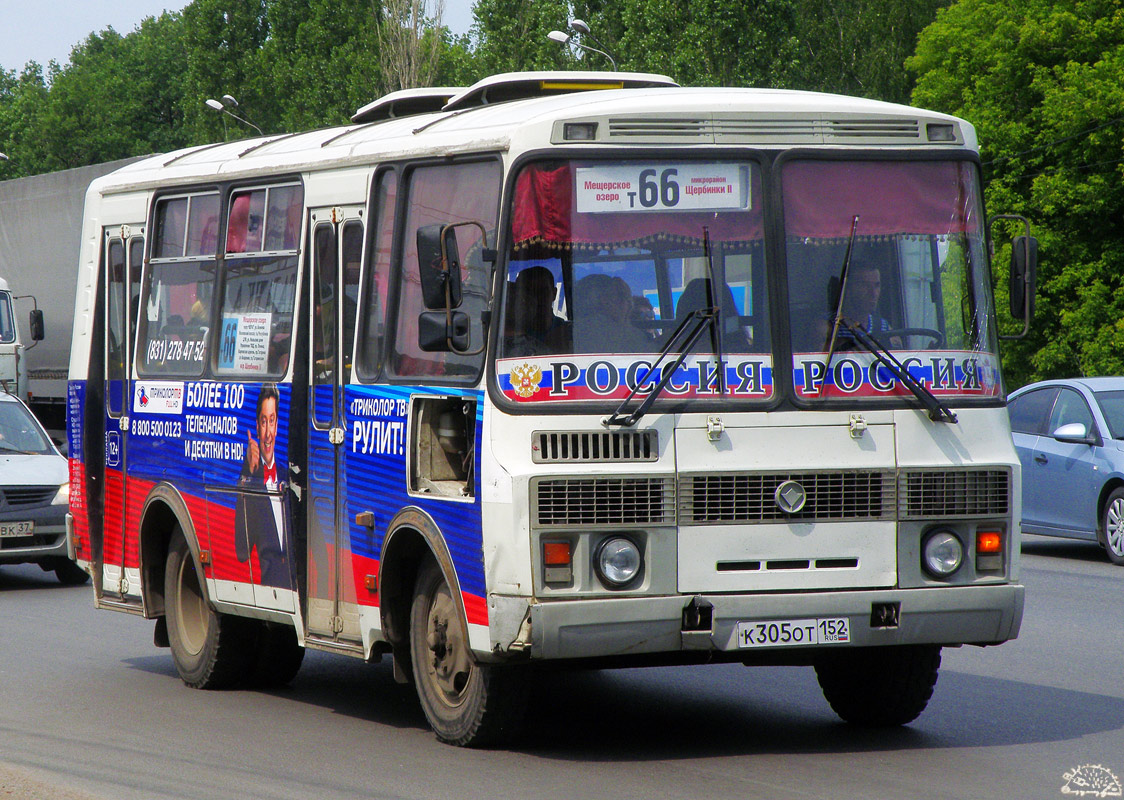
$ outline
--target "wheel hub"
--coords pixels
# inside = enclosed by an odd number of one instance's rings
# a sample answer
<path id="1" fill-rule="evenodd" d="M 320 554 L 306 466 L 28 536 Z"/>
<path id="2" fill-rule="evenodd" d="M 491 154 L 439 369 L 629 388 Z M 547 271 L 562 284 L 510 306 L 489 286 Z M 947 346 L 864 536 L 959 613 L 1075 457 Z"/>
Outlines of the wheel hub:
<path id="1" fill-rule="evenodd" d="M 430 654 L 429 673 L 445 702 L 453 706 L 460 702 L 471 671 L 471 662 L 468 656 L 455 605 L 448 594 L 442 590 L 434 599 L 428 621 L 426 641 Z"/>

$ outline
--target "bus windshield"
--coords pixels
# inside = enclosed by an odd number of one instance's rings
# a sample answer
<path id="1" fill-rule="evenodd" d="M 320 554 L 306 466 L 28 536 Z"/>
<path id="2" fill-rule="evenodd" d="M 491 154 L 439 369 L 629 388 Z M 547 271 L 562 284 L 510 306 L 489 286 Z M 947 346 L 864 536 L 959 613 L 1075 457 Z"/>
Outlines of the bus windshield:
<path id="1" fill-rule="evenodd" d="M 807 400 L 905 394 L 885 362 L 896 358 L 931 394 L 957 397 L 997 396 L 1001 394 L 978 183 L 974 166 L 967 161 L 870 161 L 798 159 L 786 162 L 781 168 L 794 388 L 796 396 Z M 870 343 L 886 354 L 880 357 L 870 352 Z"/>
<path id="2" fill-rule="evenodd" d="M 749 161 L 601 161 L 536 164 L 523 169 L 517 180 L 497 372 L 503 393 L 513 401 L 622 399 L 635 387 L 644 395 L 670 364 L 653 369 L 661 351 L 688 352 L 663 389 L 670 398 L 729 395 L 745 399 L 768 399 L 771 355 L 760 170 Z M 723 353 L 724 386 L 716 368 L 715 350 Z"/>
<path id="3" fill-rule="evenodd" d="M 660 401 L 695 398 L 766 401 L 774 396 L 773 358 L 792 355 L 793 397 L 804 402 L 925 397 L 964 399 L 1001 397 L 978 179 L 971 162 L 948 160 L 874 160 L 793 158 L 780 163 L 780 188 L 787 280 L 789 341 L 772 341 L 767 280 L 780 269 L 766 264 L 764 195 L 760 166 L 749 160 L 638 160 L 549 162 L 527 165 L 516 178 L 496 374 L 501 392 L 513 402 L 620 400 L 632 393 L 647 395 L 667 376 Z"/>

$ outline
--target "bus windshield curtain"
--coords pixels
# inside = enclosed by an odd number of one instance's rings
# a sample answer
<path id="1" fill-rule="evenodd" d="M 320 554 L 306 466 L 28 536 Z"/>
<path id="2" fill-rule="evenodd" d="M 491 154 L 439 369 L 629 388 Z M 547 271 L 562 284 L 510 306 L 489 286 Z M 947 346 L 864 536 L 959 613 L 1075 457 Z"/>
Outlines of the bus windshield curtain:
<path id="1" fill-rule="evenodd" d="M 635 246 L 650 246 L 656 243 L 702 245 L 705 227 L 712 243 L 751 243 L 762 239 L 763 225 L 759 199 L 762 195 L 757 170 L 751 170 L 753 207 L 745 211 L 693 212 L 578 213 L 575 209 L 574 164 L 560 166 L 532 165 L 521 171 L 516 183 L 513 216 L 513 239 L 516 251 L 537 246 L 551 250 L 596 249 Z"/>
<path id="2" fill-rule="evenodd" d="M 924 235 L 979 234 L 978 202 L 973 175 L 974 167 L 967 161 L 842 161 L 800 160 L 787 163 L 783 168 L 783 182 L 786 234 L 791 239 L 833 239 L 847 241 L 853 216 L 859 215 L 859 238 L 907 234 Z"/>

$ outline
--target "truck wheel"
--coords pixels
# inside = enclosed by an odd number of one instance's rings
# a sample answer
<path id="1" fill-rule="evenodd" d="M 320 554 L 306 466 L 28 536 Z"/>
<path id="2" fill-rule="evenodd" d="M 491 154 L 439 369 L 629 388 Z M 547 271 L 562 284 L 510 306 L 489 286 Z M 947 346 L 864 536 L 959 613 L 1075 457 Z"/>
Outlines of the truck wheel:
<path id="1" fill-rule="evenodd" d="M 251 680 L 254 685 L 265 688 L 279 688 L 288 685 L 297 675 L 303 660 L 305 649 L 299 645 L 294 627 L 280 623 L 264 621 L 257 623 L 259 628 L 254 667 Z"/>
<path id="2" fill-rule="evenodd" d="M 938 675 L 941 647 L 936 645 L 908 645 L 904 646 L 860 648 L 831 653 L 816 661 L 815 670 L 824 695 L 834 711 L 847 722 L 866 727 L 889 727 L 903 725 L 916 719 L 925 708 L 932 694 Z"/>
<path id="3" fill-rule="evenodd" d="M 178 528 L 173 535 L 166 563 L 165 582 L 165 595 L 168 635 L 174 663 L 185 684 L 194 688 L 205 689 L 227 688 L 237 683 L 249 674 L 255 653 L 253 647 L 257 640 L 254 621 L 215 612 L 208 604 L 188 546 L 182 533 Z"/>
<path id="4" fill-rule="evenodd" d="M 497 743 L 511 735 L 518 726 L 524 705 L 526 681 L 520 670 L 498 668 L 474 663 L 468 648 L 467 633 L 448 585 L 438 565 L 430 559 L 419 570 L 411 612 L 410 641 L 413 676 L 423 710 L 438 739 L 459 746 L 480 746 Z"/>

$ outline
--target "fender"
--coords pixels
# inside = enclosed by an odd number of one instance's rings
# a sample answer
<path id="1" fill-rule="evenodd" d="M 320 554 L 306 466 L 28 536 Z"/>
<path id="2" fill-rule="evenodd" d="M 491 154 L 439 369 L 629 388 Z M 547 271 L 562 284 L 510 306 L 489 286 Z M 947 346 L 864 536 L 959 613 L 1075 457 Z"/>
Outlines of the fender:
<path id="1" fill-rule="evenodd" d="M 186 502 L 177 488 L 166 482 L 159 482 L 151 489 L 143 504 L 140 516 L 140 536 L 138 556 L 142 583 L 142 600 L 145 618 L 151 619 L 164 616 L 164 571 L 172 525 L 178 523 L 187 542 L 207 603 L 211 603 L 202 564 L 201 553 L 196 529 Z"/>
<path id="2" fill-rule="evenodd" d="M 412 598 L 413 585 L 403 587 L 401 578 L 386 569 L 387 555 L 393 553 L 402 531 L 408 531 L 420 536 L 437 562 L 447 582 L 462 624 L 467 632 L 467 616 L 457 573 L 447 544 L 437 524 L 429 514 L 420 508 L 412 506 L 400 510 L 389 522 L 380 557 L 378 579 L 381 621 L 384 633 L 392 642 L 399 640 L 406 634 L 406 630 L 399 630 L 399 621 L 387 615 L 387 604 L 381 602 L 385 591 L 388 597 L 397 597 L 407 593 Z"/>

